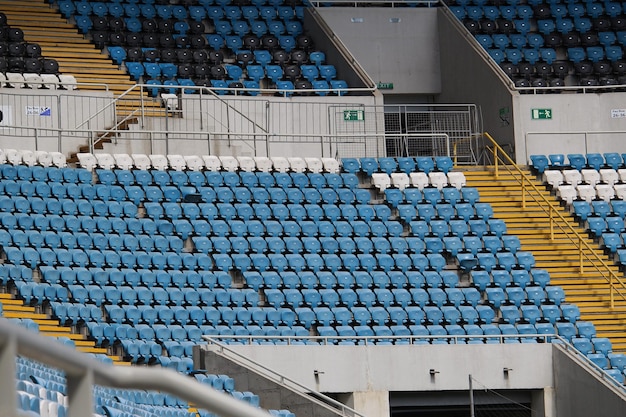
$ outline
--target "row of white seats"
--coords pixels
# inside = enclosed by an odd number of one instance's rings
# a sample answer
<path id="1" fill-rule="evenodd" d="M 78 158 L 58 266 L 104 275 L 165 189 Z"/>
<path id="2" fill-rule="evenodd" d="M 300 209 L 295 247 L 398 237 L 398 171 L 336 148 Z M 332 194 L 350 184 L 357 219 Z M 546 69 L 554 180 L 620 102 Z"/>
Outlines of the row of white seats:
<path id="1" fill-rule="evenodd" d="M 35 89 L 40 88 L 73 90 L 77 89 L 77 80 L 73 75 L 65 74 L 48 74 L 26 73 L 14 73 L 10 72 L 4 73 L 0 73 L 0 88 L 30 88 Z"/>
<path id="2" fill-rule="evenodd" d="M 557 197 L 563 200 L 568 204 L 570 204 L 576 199 L 580 199 L 589 202 L 596 199 L 600 199 L 609 202 L 615 198 L 626 200 L 626 183 L 616 183 L 612 185 L 605 183 L 597 183 L 594 185 L 583 183 L 577 185 L 567 184 L 561 184 L 557 186 L 556 191 Z"/>
<path id="3" fill-rule="evenodd" d="M 81 167 L 91 171 L 95 168 L 110 169 L 116 168 L 121 169 L 139 169 L 144 170 L 151 169 L 164 170 L 171 169 L 180 171 L 185 170 L 199 171 L 203 170 L 216 171 L 223 170 L 233 172 L 240 170 L 250 172 L 256 171 L 273 172 L 318 172 L 337 173 L 341 170 L 339 162 L 333 158 L 266 157 L 230 156 L 219 156 L 211 155 L 197 156 L 193 155 L 187 156 L 170 154 L 166 155 L 152 154 L 153 155 L 137 154 L 79 153 L 77 156 Z"/>
<path id="4" fill-rule="evenodd" d="M 452 186 L 459 189 L 466 185 L 466 179 L 463 172 L 450 172 L 447 174 L 443 172 L 430 172 L 427 174 L 423 172 L 413 172 L 409 174 L 403 173 L 393 173 L 390 175 L 386 173 L 372 173 L 372 184 L 377 187 L 381 193 L 386 189 L 391 187 L 403 190 L 408 187 L 416 187 L 421 190 L 430 185 L 435 187 L 440 190 L 448 185 Z"/>
<path id="5" fill-rule="evenodd" d="M 543 181 L 549 184 L 554 188 L 558 187 L 561 184 L 566 183 L 572 185 L 577 185 L 583 183 L 594 185 L 601 182 L 612 185 L 618 182 L 626 182 L 626 169 L 619 169 L 617 170 L 608 168 L 599 170 L 591 169 L 583 169 L 580 171 L 576 169 L 562 170 L 546 170 L 543 174 Z"/>
<path id="6" fill-rule="evenodd" d="M 67 161 L 65 155 L 59 152 L 35 151 L 27 150 L 5 149 L 0 149 L 0 164 L 9 163 L 15 165 L 24 165 L 31 166 L 39 165 L 45 167 L 55 166 L 56 167 L 63 168 L 67 166 Z"/>

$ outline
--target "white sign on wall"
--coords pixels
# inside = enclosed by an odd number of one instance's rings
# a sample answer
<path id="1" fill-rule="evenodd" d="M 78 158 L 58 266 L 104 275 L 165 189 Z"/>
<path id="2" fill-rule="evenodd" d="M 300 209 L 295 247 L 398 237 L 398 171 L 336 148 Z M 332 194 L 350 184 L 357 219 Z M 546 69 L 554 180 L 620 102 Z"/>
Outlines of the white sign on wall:
<path id="1" fill-rule="evenodd" d="M 611 109 L 611 118 L 626 118 L 626 109 Z"/>
<path id="2" fill-rule="evenodd" d="M 25 115 L 28 116 L 51 116 L 51 108 L 47 106 L 25 106 Z"/>

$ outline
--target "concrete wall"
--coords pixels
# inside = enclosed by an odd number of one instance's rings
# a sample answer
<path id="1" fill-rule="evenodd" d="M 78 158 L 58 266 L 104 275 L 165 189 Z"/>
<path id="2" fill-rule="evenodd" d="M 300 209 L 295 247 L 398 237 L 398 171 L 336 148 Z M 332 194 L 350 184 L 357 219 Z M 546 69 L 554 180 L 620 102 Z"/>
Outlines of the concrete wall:
<path id="1" fill-rule="evenodd" d="M 552 344 L 445 345 L 385 346 L 381 345 L 361 346 L 248 346 L 232 345 L 228 348 L 278 374 L 283 375 L 314 391 L 330 393 L 343 403 L 367 416 L 386 417 L 390 411 L 391 403 L 416 406 L 430 404 L 431 395 L 441 395 L 440 405 L 459 400 L 459 392 L 469 392 L 469 375 L 483 387 L 495 390 L 503 390 L 521 402 L 532 402 L 534 410 L 543 410 L 538 416 L 557 417 L 551 410 L 553 387 Z M 209 358 L 207 352 L 209 348 L 205 346 L 198 349 L 203 352 L 195 357 L 201 359 L 197 365 L 215 372 L 241 372 L 238 366 Z M 467 401 L 467 394 L 461 394 L 462 401 Z"/>
<path id="2" fill-rule="evenodd" d="M 554 371 L 555 405 L 557 412 L 556 417 L 578 417 L 599 416 L 614 417 L 626 415 L 626 397 L 623 388 L 611 388 L 600 382 L 597 371 L 591 371 L 586 367 L 581 367 L 577 361 L 563 351 L 555 348 L 553 352 Z"/>
<path id="3" fill-rule="evenodd" d="M 440 94 L 436 96 L 436 103 L 468 103 L 478 105 L 482 110 L 483 129 L 488 132 L 502 144 L 514 144 L 514 118 L 512 94 L 509 88 L 497 74 L 495 67 L 487 62 L 487 55 L 485 51 L 471 45 L 478 46 L 476 42 L 465 30 L 454 17 L 447 13 L 443 9 L 439 9 L 438 22 L 438 32 L 440 45 L 442 90 Z"/>
<path id="4" fill-rule="evenodd" d="M 46 90 L 18 89 L 1 88 L 0 93 L 0 111 L 2 115 L 0 122 L 0 147 L 52 151 L 60 151 L 66 153 L 77 150 L 78 146 L 86 144 L 88 135 L 86 130 L 103 130 L 110 127 L 114 124 L 114 108 L 105 107 L 111 102 L 112 94 L 104 92 L 93 92 Z M 58 129 L 78 130 L 80 131 L 60 134 Z M 5 126 L 15 126 L 20 128 L 9 128 Z"/>
<path id="5" fill-rule="evenodd" d="M 617 152 L 626 152 L 626 93 L 582 94 L 563 93 L 561 94 L 531 95 L 520 95 L 515 97 L 514 105 L 516 128 L 516 140 L 517 162 L 523 164 L 527 162 L 530 155 L 537 154 L 566 153 Z M 533 109 L 549 109 L 551 119 L 533 119 Z"/>
<path id="6" fill-rule="evenodd" d="M 382 94 L 421 95 L 437 94 L 442 90 L 439 64 L 439 44 L 437 36 L 437 8 L 379 8 L 375 7 L 359 8 L 341 7 L 323 8 L 316 9 L 328 25 L 346 46 L 375 83 L 393 83 L 393 90 L 381 90 Z"/>

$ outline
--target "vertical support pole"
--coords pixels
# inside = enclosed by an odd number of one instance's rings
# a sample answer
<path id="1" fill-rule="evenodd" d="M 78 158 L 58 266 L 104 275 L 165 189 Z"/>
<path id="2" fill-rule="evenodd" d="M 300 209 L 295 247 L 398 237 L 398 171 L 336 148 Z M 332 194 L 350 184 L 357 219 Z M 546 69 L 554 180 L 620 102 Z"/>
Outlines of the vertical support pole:
<path id="1" fill-rule="evenodd" d="M 469 382 L 470 410 L 470 417 L 475 417 L 475 405 L 474 400 L 473 383 L 472 376 L 470 373 L 469 378 Z"/>
<path id="2" fill-rule="evenodd" d="M 69 402 L 68 404 L 67 413 L 68 417 L 78 417 L 92 415 L 94 411 L 93 392 L 94 378 L 92 369 L 85 369 L 83 375 L 67 375 L 67 389 Z"/>
<path id="3" fill-rule="evenodd" d="M 522 208 L 525 209 L 526 207 L 526 188 L 525 179 L 522 175 L 521 178 L 521 184 L 522 202 Z"/>
<path id="4" fill-rule="evenodd" d="M 584 273 L 583 258 L 583 251 L 582 238 L 579 234 L 578 239 L 579 259 L 579 272 L 580 274 Z"/>
<path id="5" fill-rule="evenodd" d="M 16 383 L 15 379 L 16 373 L 17 343 L 16 339 L 14 335 L 9 334 L 0 346 L 0 393 L 2 393 L 0 403 L 0 415 L 5 416 L 12 416 L 16 414 L 17 406 Z"/>
<path id="6" fill-rule="evenodd" d="M 498 157 L 497 153 L 499 152 L 495 146 L 493 152 L 494 158 L 495 178 L 498 179 L 499 177 Z"/>
<path id="7" fill-rule="evenodd" d="M 550 240 L 553 241 L 554 241 L 554 225 L 553 208 L 551 204 L 549 207 L 549 214 L 550 234 Z"/>
<path id="8" fill-rule="evenodd" d="M 610 271 L 609 283 L 610 287 L 610 308 L 613 309 L 614 309 L 614 294 L 615 290 L 614 285 L 614 275 L 612 271 Z"/>

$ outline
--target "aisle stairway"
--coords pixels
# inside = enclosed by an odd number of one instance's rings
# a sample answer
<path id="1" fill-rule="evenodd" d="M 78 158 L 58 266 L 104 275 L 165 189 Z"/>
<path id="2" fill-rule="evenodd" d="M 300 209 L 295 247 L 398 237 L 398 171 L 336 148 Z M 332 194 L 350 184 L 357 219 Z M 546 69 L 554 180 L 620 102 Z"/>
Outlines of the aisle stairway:
<path id="1" fill-rule="evenodd" d="M 507 234 L 518 235 L 522 244 L 522 249 L 533 252 L 536 260 L 536 267 L 549 270 L 552 285 L 561 285 L 566 293 L 566 301 L 578 305 L 581 312 L 581 319 L 591 321 L 595 324 L 599 337 L 610 337 L 615 352 L 626 352 L 626 302 L 619 295 L 615 295 L 615 309 L 611 310 L 609 285 L 607 275 L 596 268 L 602 268 L 599 260 L 585 259 L 582 274 L 579 268 L 579 254 L 575 237 L 571 240 L 572 233 L 568 231 L 567 224 L 575 228 L 600 258 L 604 260 L 619 277 L 624 276 L 613 262 L 605 255 L 597 243 L 590 239 L 585 231 L 572 216 L 538 180 L 533 181 L 540 193 L 533 191 L 529 193 L 538 197 L 541 193 L 562 214 L 566 221 L 557 220 L 554 227 L 554 240 L 550 241 L 550 222 L 548 213 L 532 197 L 526 198 L 526 208 L 522 208 L 522 196 L 520 182 L 511 174 L 501 167 L 497 179 L 492 166 L 486 170 L 471 170 L 465 171 L 468 186 L 477 188 L 480 193 L 480 201 L 491 203 L 495 218 L 503 219 L 507 225 Z M 529 177 L 534 179 L 529 170 L 523 170 Z M 621 291 L 626 295 L 626 290 Z"/>
<path id="2" fill-rule="evenodd" d="M 24 32 L 25 41 L 37 43 L 41 46 L 43 56 L 57 60 L 60 73 L 73 75 L 79 83 L 95 83 L 91 86 L 78 86 L 82 90 L 105 90 L 105 83 L 116 98 L 135 84 L 126 72 L 116 66 L 106 54 L 98 49 L 76 29 L 72 23 L 68 23 L 58 12 L 43 0 L 0 0 L 0 11 L 5 14 L 9 25 L 21 28 Z M 130 112 L 141 104 L 140 91 L 132 93 L 120 109 L 122 114 Z M 150 106 L 160 107 L 160 103 L 155 103 L 144 94 L 145 105 Z"/>
<path id="3" fill-rule="evenodd" d="M 77 350 L 87 353 L 102 354 L 107 354 L 107 348 L 97 348 L 94 342 L 87 339 L 83 334 L 72 333 L 71 327 L 61 326 L 57 320 L 51 318 L 46 314 L 36 312 L 34 307 L 25 305 L 21 300 L 15 298 L 10 294 L 4 293 L 0 293 L 0 303 L 2 306 L 2 312 L 0 316 L 7 318 L 26 319 L 31 319 L 38 324 L 40 334 L 58 338 L 65 337 L 73 341 Z M 129 365 L 129 362 L 124 362 L 122 358 L 117 356 L 110 356 L 114 363 L 118 365 Z"/>

